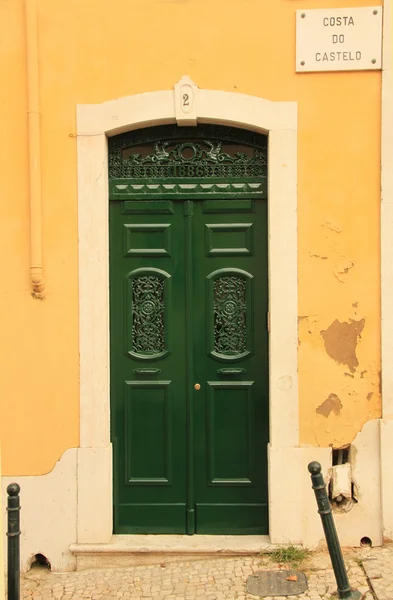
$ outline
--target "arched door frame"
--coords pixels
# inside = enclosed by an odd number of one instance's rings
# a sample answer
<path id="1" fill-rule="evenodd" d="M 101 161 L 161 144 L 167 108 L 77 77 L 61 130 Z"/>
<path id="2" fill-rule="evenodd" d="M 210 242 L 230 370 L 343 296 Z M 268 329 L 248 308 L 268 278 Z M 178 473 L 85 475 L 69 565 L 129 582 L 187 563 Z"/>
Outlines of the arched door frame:
<path id="1" fill-rule="evenodd" d="M 270 445 L 269 452 L 270 530 L 273 540 L 277 512 L 275 495 L 280 476 L 272 462 L 275 451 L 284 453 L 286 460 L 298 446 L 298 416 L 297 241 L 297 104 L 293 102 L 273 102 L 257 97 L 229 92 L 198 89 L 190 80 L 183 78 L 174 90 L 150 92 L 93 105 L 78 105 L 77 112 L 79 266 L 80 418 L 80 449 L 78 453 L 78 543 L 107 543 L 112 533 L 112 463 L 110 437 L 109 344 L 108 179 L 107 137 L 126 131 L 151 126 L 177 122 L 179 126 L 202 122 L 232 126 L 268 134 L 269 138 L 269 299 L 270 321 Z M 178 91 L 180 85 L 193 94 L 193 107 L 186 115 L 179 110 Z"/>

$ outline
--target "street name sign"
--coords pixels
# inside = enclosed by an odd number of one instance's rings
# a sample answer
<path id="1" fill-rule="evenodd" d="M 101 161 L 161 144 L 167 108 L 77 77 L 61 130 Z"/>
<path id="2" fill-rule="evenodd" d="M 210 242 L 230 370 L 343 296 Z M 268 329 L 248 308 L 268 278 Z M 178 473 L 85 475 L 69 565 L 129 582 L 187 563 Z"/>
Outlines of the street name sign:
<path id="1" fill-rule="evenodd" d="M 377 70 L 382 68 L 382 16 L 383 10 L 381 6 L 373 6 L 342 9 L 320 9 L 296 10 L 296 72 L 337 71 L 362 70 Z"/>

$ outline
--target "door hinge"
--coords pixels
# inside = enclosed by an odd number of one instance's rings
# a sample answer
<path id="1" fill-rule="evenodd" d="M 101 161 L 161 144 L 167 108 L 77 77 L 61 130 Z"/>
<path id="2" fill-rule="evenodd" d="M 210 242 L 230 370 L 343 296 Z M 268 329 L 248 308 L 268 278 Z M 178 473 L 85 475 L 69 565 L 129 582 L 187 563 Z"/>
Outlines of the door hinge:
<path id="1" fill-rule="evenodd" d="M 266 314 L 266 321 L 267 331 L 270 332 L 270 312 L 269 310 Z"/>

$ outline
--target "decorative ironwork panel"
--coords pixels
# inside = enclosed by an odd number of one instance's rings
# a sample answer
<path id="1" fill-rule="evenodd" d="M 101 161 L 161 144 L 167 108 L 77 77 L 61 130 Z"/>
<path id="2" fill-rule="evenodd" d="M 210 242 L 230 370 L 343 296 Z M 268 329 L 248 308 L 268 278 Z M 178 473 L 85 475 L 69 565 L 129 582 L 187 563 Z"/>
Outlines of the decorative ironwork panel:
<path id="1" fill-rule="evenodd" d="M 247 311 L 246 300 L 246 282 L 244 278 L 234 275 L 217 277 L 213 283 L 214 295 L 214 350 L 217 354 L 230 356 L 242 354 L 247 351 L 247 332 L 246 315 Z"/>
<path id="2" fill-rule="evenodd" d="M 111 177 L 118 178 L 145 179 L 192 178 L 198 177 L 203 178 L 251 177 L 266 176 L 266 152 L 250 148 L 248 152 L 242 151 L 233 144 L 226 152 L 223 147 L 223 141 L 206 140 L 200 142 L 188 141 L 176 144 L 169 140 L 155 142 L 153 151 L 144 156 L 142 153 L 132 153 L 124 154 L 120 151 L 111 153 L 109 167 Z"/>
<path id="3" fill-rule="evenodd" d="M 195 127 L 162 126 L 125 133 L 109 139 L 109 162 L 110 196 L 111 200 L 120 200 L 126 198 L 137 198 L 180 195 L 205 196 L 210 194 L 230 196 L 253 195 L 265 198 L 267 191 L 267 136 L 238 129 L 209 125 L 200 125 Z"/>
<path id="4" fill-rule="evenodd" d="M 132 279 L 132 350 L 135 354 L 144 355 L 154 355 L 159 354 L 165 350 L 165 332 L 164 309 L 164 280 L 156 275 L 142 275 Z"/>

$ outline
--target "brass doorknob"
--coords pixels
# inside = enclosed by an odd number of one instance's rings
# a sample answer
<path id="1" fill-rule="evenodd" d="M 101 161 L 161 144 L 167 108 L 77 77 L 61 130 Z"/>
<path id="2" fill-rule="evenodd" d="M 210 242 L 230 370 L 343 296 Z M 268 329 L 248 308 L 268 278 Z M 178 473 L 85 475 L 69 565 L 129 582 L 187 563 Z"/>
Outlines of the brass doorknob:
<path id="1" fill-rule="evenodd" d="M 199 383 L 197 383 L 194 385 L 194 389 L 198 391 L 198 389 L 199 391 L 201 387 Z"/>

